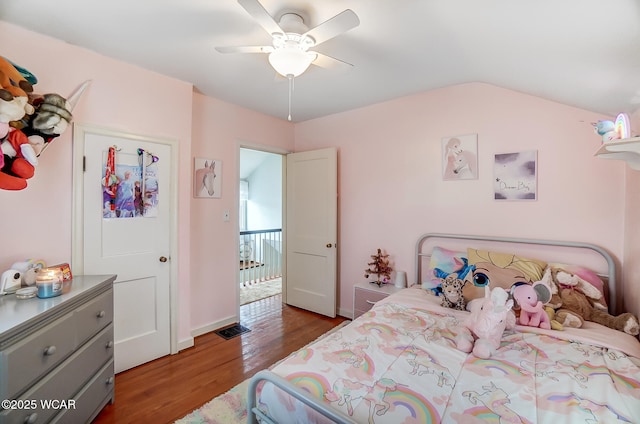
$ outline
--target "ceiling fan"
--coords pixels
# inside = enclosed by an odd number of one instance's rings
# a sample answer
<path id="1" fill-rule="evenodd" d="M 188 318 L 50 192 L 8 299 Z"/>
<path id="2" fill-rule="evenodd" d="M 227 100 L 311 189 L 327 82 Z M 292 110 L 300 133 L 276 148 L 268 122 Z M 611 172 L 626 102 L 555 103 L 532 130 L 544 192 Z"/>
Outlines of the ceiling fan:
<path id="1" fill-rule="evenodd" d="M 267 53 L 269 62 L 276 72 L 289 80 L 289 120 L 291 120 L 291 93 L 293 85 L 293 78 L 298 76 L 305 72 L 311 64 L 326 68 L 331 68 L 343 66 L 352 66 L 351 64 L 315 51 L 309 50 L 318 45 L 358 26 L 360 22 L 358 16 L 350 9 L 345 10 L 326 21 L 313 28 L 309 29 L 301 15 L 293 12 L 283 13 L 278 23 L 266 10 L 258 0 L 238 0 L 238 2 L 272 37 L 272 46 L 220 46 L 215 49 L 221 53 Z"/>

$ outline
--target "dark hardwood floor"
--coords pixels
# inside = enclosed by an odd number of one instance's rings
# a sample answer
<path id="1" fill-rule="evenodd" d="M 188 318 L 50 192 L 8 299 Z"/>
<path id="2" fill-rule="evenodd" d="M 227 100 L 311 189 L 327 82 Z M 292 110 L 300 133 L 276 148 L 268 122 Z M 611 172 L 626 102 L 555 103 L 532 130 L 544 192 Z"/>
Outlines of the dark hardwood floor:
<path id="1" fill-rule="evenodd" d="M 252 331 L 227 340 L 212 332 L 195 338 L 195 346 L 174 355 L 166 356 L 116 375 L 115 382 L 115 402 L 105 407 L 95 420 L 93 424 L 118 423 L 171 423 L 248 378 L 310 342 L 345 320 L 341 317 L 331 318 L 282 304 L 281 295 L 240 306 L 240 323 Z"/>

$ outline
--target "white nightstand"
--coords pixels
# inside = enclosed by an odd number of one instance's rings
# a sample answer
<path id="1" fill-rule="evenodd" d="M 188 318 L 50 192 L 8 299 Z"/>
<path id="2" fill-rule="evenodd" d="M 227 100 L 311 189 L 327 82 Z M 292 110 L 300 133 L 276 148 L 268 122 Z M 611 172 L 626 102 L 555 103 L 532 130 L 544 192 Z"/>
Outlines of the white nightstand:
<path id="1" fill-rule="evenodd" d="M 402 289 L 391 284 L 383 284 L 382 286 L 372 283 L 359 283 L 354 286 L 354 314 L 353 319 L 357 318 L 371 309 L 376 302 L 385 298 L 391 294 Z"/>

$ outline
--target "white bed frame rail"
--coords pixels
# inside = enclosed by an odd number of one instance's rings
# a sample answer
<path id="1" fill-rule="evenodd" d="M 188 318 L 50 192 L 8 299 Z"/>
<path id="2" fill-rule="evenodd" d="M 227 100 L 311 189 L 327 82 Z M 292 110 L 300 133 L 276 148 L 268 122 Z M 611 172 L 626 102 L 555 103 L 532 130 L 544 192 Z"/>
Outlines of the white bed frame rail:
<path id="1" fill-rule="evenodd" d="M 488 236 L 467 235 L 440 233 L 428 233 L 421 236 L 416 243 L 416 283 L 420 284 L 425 275 L 422 270 L 425 263 L 425 258 L 430 258 L 432 246 L 441 245 L 446 248 L 451 248 L 445 243 L 475 241 L 480 246 L 467 246 L 478 248 L 501 248 L 504 252 L 512 252 L 504 249 L 507 244 L 518 244 L 525 245 L 534 250 L 540 248 L 536 253 L 530 252 L 524 253 L 514 252 L 522 256 L 531 254 L 533 258 L 554 262 L 563 262 L 571 264 L 584 266 L 598 272 L 601 277 L 606 278 L 605 284 L 608 290 L 607 302 L 610 313 L 616 313 L 617 300 L 616 285 L 616 263 L 612 255 L 601 247 L 593 244 L 581 242 L 535 239 Z M 558 251 L 554 251 L 551 256 L 544 257 L 544 250 L 550 247 L 559 247 L 566 254 L 571 257 L 589 251 L 594 252 L 604 268 L 598 270 L 595 263 L 584 261 L 577 261 L 563 257 L 557 257 Z"/>
<path id="2" fill-rule="evenodd" d="M 279 424 L 261 411 L 257 406 L 257 386 L 262 381 L 271 383 L 324 416 L 336 423 L 343 424 L 357 424 L 357 423 L 339 411 L 332 408 L 291 383 L 285 379 L 270 371 L 266 370 L 262 370 L 255 374 L 250 381 L 248 391 L 248 412 L 247 419 L 249 424 L 258 424 L 258 416 L 262 423 L 275 424 Z"/>

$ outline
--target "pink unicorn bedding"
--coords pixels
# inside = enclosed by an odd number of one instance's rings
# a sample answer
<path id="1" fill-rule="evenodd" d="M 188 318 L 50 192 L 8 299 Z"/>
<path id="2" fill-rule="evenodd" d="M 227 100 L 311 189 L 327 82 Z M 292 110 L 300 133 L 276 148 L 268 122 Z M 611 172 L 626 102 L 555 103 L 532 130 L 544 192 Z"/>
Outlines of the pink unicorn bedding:
<path id="1" fill-rule="evenodd" d="M 371 310 L 348 325 L 292 355 L 271 370 L 359 423 L 477 423 L 481 422 L 520 423 L 587 423 L 640 422 L 640 345 L 637 338 L 590 322 L 582 328 L 559 331 L 518 326 L 504 333 L 500 347 L 489 359 L 481 359 L 456 349 L 454 340 L 468 312 L 442 308 L 439 299 L 418 288 L 407 288 L 375 304 Z M 325 418 L 282 392 L 269 382 L 258 387 L 258 404 L 260 409 L 277 422 L 329 422 Z"/>

